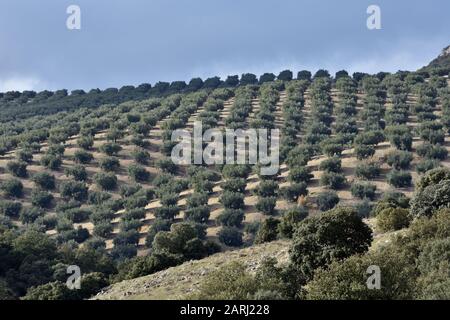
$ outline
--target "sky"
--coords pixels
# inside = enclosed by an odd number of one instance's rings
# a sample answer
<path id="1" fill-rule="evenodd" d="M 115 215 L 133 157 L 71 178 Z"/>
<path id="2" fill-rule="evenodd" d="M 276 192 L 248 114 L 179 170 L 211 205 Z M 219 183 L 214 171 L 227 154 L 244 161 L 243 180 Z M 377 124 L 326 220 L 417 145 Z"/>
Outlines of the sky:
<path id="1" fill-rule="evenodd" d="M 323 67 L 333 73 L 341 69 L 373 73 L 381 71 L 416 70 L 437 56 L 443 48 L 450 44 L 450 0 L 369 0 L 107 0 L 0 0 L 0 91 L 17 90 L 100 89 L 160 81 L 189 80 L 194 77 L 226 76 L 232 74 L 274 72 L 289 69 L 295 72 L 304 69 L 314 71 Z M 366 25 L 368 5 L 379 5 L 381 12 L 381 30 L 369 30 Z M 69 30 L 66 25 L 68 5 L 78 5 L 81 11 L 81 30 Z"/>

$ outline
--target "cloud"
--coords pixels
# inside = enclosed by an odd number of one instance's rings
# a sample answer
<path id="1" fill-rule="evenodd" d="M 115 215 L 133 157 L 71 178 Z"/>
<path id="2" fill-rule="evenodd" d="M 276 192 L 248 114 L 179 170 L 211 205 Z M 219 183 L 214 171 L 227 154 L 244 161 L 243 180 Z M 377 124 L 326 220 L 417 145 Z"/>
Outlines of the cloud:
<path id="1" fill-rule="evenodd" d="M 15 91 L 33 90 L 38 91 L 48 87 L 48 84 L 44 81 L 36 77 L 30 76 L 14 76 L 4 79 L 0 78 L 0 92 Z"/>

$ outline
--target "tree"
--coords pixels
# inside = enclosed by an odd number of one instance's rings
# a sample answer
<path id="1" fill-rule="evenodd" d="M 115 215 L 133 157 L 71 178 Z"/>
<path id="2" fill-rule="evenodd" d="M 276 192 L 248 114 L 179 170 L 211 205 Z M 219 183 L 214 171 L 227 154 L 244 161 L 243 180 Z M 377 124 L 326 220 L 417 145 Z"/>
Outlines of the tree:
<path id="1" fill-rule="evenodd" d="M 38 286 L 30 288 L 27 293 L 23 298 L 23 300 L 72 300 L 76 299 L 76 292 L 68 288 L 67 285 L 59 281 L 54 281 L 56 282 L 51 282 Z"/>
<path id="2" fill-rule="evenodd" d="M 33 205 L 42 208 L 48 208 L 50 207 L 53 200 L 53 195 L 50 193 L 46 191 L 35 190 L 34 192 L 33 190 L 31 197 L 31 201 Z"/>
<path id="3" fill-rule="evenodd" d="M 86 164 L 90 163 L 93 159 L 93 155 L 90 153 L 84 150 L 77 150 L 76 152 L 75 150 L 74 157 L 75 161 L 81 164 Z"/>
<path id="4" fill-rule="evenodd" d="M 224 226 L 221 229 L 218 233 L 219 240 L 224 244 L 228 246 L 237 247 L 241 246 L 243 242 L 242 239 L 242 234 L 237 228 Z"/>
<path id="5" fill-rule="evenodd" d="M 406 171 L 401 171 L 394 169 L 387 175 L 387 179 L 388 183 L 397 188 L 410 187 L 412 182 L 412 178 L 410 173 Z"/>
<path id="6" fill-rule="evenodd" d="M 278 80 L 287 81 L 291 81 L 293 79 L 293 75 L 292 71 L 288 70 L 283 70 L 285 71 L 280 72 L 277 78 Z"/>
<path id="7" fill-rule="evenodd" d="M 7 170 L 13 175 L 17 177 L 23 178 L 27 177 L 28 174 L 27 169 L 27 163 L 25 162 L 11 161 L 7 163 Z"/>
<path id="8" fill-rule="evenodd" d="M 314 79 L 319 78 L 330 78 L 330 75 L 328 71 L 323 69 L 321 69 L 317 71 L 314 76 Z"/>
<path id="9" fill-rule="evenodd" d="M 239 85 L 239 76 L 237 75 L 229 75 L 224 82 L 225 86 L 230 87 L 237 87 L 235 86 Z"/>
<path id="10" fill-rule="evenodd" d="M 300 71 L 299 70 L 297 77 L 298 80 L 304 80 L 311 81 L 311 79 L 312 75 L 310 71 L 304 70 Z"/>
<path id="11" fill-rule="evenodd" d="M 42 156 L 40 161 L 42 165 L 48 168 L 48 169 L 56 171 L 57 170 L 61 167 L 62 163 L 62 161 L 61 156 L 52 154 L 47 154 Z"/>
<path id="12" fill-rule="evenodd" d="M 132 154 L 136 162 L 136 163 L 145 165 L 148 164 L 148 163 L 150 159 L 150 154 L 144 149 L 135 149 Z"/>
<path id="13" fill-rule="evenodd" d="M 305 219 L 308 215 L 308 208 L 301 206 L 296 206 L 289 209 L 284 212 L 279 225 L 278 228 L 280 235 L 287 238 L 292 238 L 293 233 L 297 224 Z"/>
<path id="14" fill-rule="evenodd" d="M 117 155 L 122 149 L 122 148 L 119 144 L 115 143 L 108 142 L 100 146 L 99 150 L 109 156 Z"/>
<path id="15" fill-rule="evenodd" d="M 227 191 L 224 191 L 220 199 L 220 203 L 226 208 L 231 209 L 242 209 L 245 207 L 244 202 L 244 195 L 240 193 L 236 193 Z"/>
<path id="16" fill-rule="evenodd" d="M 340 158 L 338 157 L 332 157 L 324 160 L 319 164 L 319 170 L 330 172 L 339 173 L 342 171 L 342 162 Z"/>
<path id="17" fill-rule="evenodd" d="M 167 158 L 168 159 L 161 159 L 157 161 L 156 165 L 165 173 L 175 174 L 177 171 L 177 167 L 173 162 L 171 159 Z"/>
<path id="18" fill-rule="evenodd" d="M 259 198 L 259 199 L 256 205 L 256 209 L 266 215 L 272 215 L 276 214 L 276 209 L 275 211 L 276 203 L 276 197 L 267 197 L 263 198 Z"/>
<path id="19" fill-rule="evenodd" d="M 243 210 L 241 209 L 225 209 L 216 219 L 217 223 L 223 226 L 234 227 L 240 228 L 242 225 L 242 223 L 245 218 L 245 214 Z"/>
<path id="20" fill-rule="evenodd" d="M 261 181 L 260 183 L 255 190 L 255 194 L 259 196 L 260 197 L 276 197 L 278 192 L 279 187 L 277 181 L 268 180 L 266 181 Z"/>
<path id="21" fill-rule="evenodd" d="M 373 157 L 376 151 L 374 147 L 370 145 L 357 145 L 354 150 L 354 154 L 355 153 L 358 160 L 361 160 Z"/>
<path id="22" fill-rule="evenodd" d="M 299 183 L 292 183 L 288 186 L 281 189 L 281 193 L 283 197 L 287 200 L 291 202 L 296 202 L 300 196 L 304 196 L 308 195 L 307 183 L 301 182 Z"/>
<path id="23" fill-rule="evenodd" d="M 240 81 L 240 83 L 242 86 L 249 85 L 257 84 L 258 81 L 256 75 L 249 73 L 245 73 L 247 74 L 242 74 Z"/>
<path id="24" fill-rule="evenodd" d="M 372 200 L 375 198 L 376 192 L 376 185 L 365 182 L 355 182 L 357 183 L 353 183 L 351 187 L 351 191 L 352 195 L 361 199 L 365 199 L 366 198 Z"/>
<path id="25" fill-rule="evenodd" d="M 341 78 L 344 78 L 349 76 L 348 72 L 346 70 L 343 70 L 336 72 L 335 76 L 335 80 L 337 80 Z"/>
<path id="26" fill-rule="evenodd" d="M 221 82 L 220 77 L 216 77 L 207 78 L 204 82 L 203 88 L 208 89 L 214 89 L 220 86 Z"/>
<path id="27" fill-rule="evenodd" d="M 332 191 L 326 191 L 319 194 L 318 195 L 316 199 L 316 202 L 320 211 L 326 211 L 332 209 L 338 204 L 340 200 L 339 197 L 336 192 Z"/>
<path id="28" fill-rule="evenodd" d="M 55 187 L 55 179 L 54 175 L 52 175 L 46 172 L 39 172 L 35 174 L 34 174 L 32 178 L 32 181 L 40 188 L 44 190 L 53 190 Z"/>
<path id="29" fill-rule="evenodd" d="M 386 157 L 386 161 L 388 165 L 395 169 L 399 170 L 404 169 L 408 169 L 410 166 L 411 161 L 413 160 L 413 156 L 412 153 L 405 151 L 393 151 L 389 153 L 388 153 Z"/>
<path id="30" fill-rule="evenodd" d="M 367 163 L 362 163 L 357 165 L 355 171 L 356 177 L 364 179 L 371 180 L 377 177 L 381 174 L 381 170 L 379 165 L 377 163 L 373 162 L 365 162 Z"/>
<path id="31" fill-rule="evenodd" d="M 289 174 L 289 179 L 291 182 L 300 183 L 302 182 L 307 183 L 313 178 L 313 175 L 311 174 L 309 169 L 305 167 L 300 166 L 298 167 L 294 167 L 290 169 Z"/>
<path id="32" fill-rule="evenodd" d="M 113 173 L 98 173 L 94 175 L 94 180 L 98 186 L 107 191 L 114 190 L 117 186 L 117 178 L 115 174 Z"/>
<path id="33" fill-rule="evenodd" d="M 87 172 L 84 166 L 80 165 L 77 165 L 66 168 L 64 171 L 66 176 L 71 176 L 77 181 L 86 181 L 87 179 Z"/>
<path id="34" fill-rule="evenodd" d="M 80 137 L 77 141 L 78 146 L 83 149 L 88 150 L 92 148 L 94 144 L 94 138 L 90 135 L 88 136 L 84 136 Z"/>
<path id="35" fill-rule="evenodd" d="M 264 73 L 264 74 L 260 76 L 259 80 L 259 84 L 262 84 L 267 82 L 271 82 L 275 80 L 276 76 L 272 73 Z"/>
<path id="36" fill-rule="evenodd" d="M 340 173 L 330 172 L 324 172 L 321 177 L 320 180 L 321 185 L 335 190 L 343 188 L 347 183 L 346 176 Z"/>
<path id="37" fill-rule="evenodd" d="M 19 162 L 31 163 L 33 158 L 33 154 L 30 150 L 24 149 L 23 149 L 16 152 L 16 157 Z"/>
<path id="38" fill-rule="evenodd" d="M 354 209 L 348 208 L 338 208 L 333 210 L 310 217 L 302 221 L 298 224 L 293 236 L 293 243 L 290 252 L 291 261 L 296 268 L 308 278 L 311 279 L 314 273 L 317 268 L 325 268 L 334 261 L 342 260 L 356 254 L 363 253 L 367 251 L 372 241 L 372 232 L 368 226 L 363 222 Z"/>
<path id="39" fill-rule="evenodd" d="M 80 201 L 84 201 L 87 199 L 88 195 L 88 188 L 85 183 L 74 181 L 66 181 L 68 182 L 63 182 L 60 187 L 60 195 L 66 198 L 72 198 L 73 200 Z"/>
<path id="40" fill-rule="evenodd" d="M 377 214 L 377 227 L 383 232 L 395 231 L 404 228 L 408 227 L 410 222 L 409 215 L 409 211 L 405 209 L 399 208 L 388 208 L 383 210 Z"/>
<path id="41" fill-rule="evenodd" d="M 105 171 L 110 172 L 117 171 L 120 167 L 120 162 L 118 158 L 110 156 L 111 157 L 107 157 L 100 160 L 100 167 Z"/>
<path id="42" fill-rule="evenodd" d="M 1 200 L 0 203 L 0 213 L 5 216 L 9 217 L 13 217 L 13 218 L 18 216 L 22 208 L 22 204 L 19 202 L 10 201 L 6 200 Z"/>
<path id="43" fill-rule="evenodd" d="M 39 208 L 35 207 L 30 207 L 28 208 L 23 208 L 20 215 L 20 221 L 24 224 L 29 224 L 33 223 L 39 218 L 43 216 L 44 216 L 45 213 Z"/>
<path id="44" fill-rule="evenodd" d="M 146 182 L 149 180 L 150 176 L 149 172 L 143 167 L 139 165 L 130 165 L 128 168 L 128 170 L 129 176 L 137 182 Z"/>
<path id="45" fill-rule="evenodd" d="M 440 209 L 449 208 L 450 206 L 449 192 L 450 188 L 450 180 L 445 179 L 440 181 L 436 180 L 430 183 L 423 181 L 424 179 L 423 177 L 421 181 L 425 187 L 421 188 L 417 188 L 416 192 L 413 197 L 411 201 L 411 208 L 410 212 L 413 217 L 430 216 Z"/>
<path id="46" fill-rule="evenodd" d="M 23 192 L 23 185 L 20 180 L 13 178 L 12 179 L 6 180 L 2 182 L 0 186 L 0 190 L 2 190 L 6 196 L 19 198 L 22 196 Z"/>
<path id="47" fill-rule="evenodd" d="M 261 223 L 258 231 L 255 238 L 255 244 L 259 244 L 276 240 L 278 235 L 278 227 L 280 223 L 280 221 L 279 220 L 272 217 L 270 217 L 266 219 Z"/>
<path id="48" fill-rule="evenodd" d="M 202 205 L 204 206 L 193 207 L 185 210 L 185 220 L 194 222 L 199 223 L 207 223 L 209 219 L 210 214 L 210 210 L 208 206 L 206 205 Z"/>

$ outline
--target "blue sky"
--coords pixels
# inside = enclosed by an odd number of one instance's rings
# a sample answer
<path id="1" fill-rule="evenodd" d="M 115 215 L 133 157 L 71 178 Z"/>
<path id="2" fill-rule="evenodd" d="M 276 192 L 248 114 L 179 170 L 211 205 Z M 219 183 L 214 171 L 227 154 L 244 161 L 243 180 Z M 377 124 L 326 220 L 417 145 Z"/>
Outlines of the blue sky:
<path id="1" fill-rule="evenodd" d="M 104 88 L 147 82 L 185 80 L 198 76 L 205 78 L 216 75 L 224 77 L 229 74 L 278 72 L 284 69 L 297 70 L 326 68 L 333 72 L 342 69 L 369 72 L 407 70 L 415 70 L 437 56 L 442 48 L 450 44 L 450 0 L 411 1 L 403 0 L 276 0 L 38 0 L 0 0 L 0 90 Z M 371 3 L 381 7 L 382 30 L 371 30 L 366 29 L 367 8 Z M 67 30 L 66 25 L 66 9 L 71 3 L 81 7 L 81 30 Z"/>

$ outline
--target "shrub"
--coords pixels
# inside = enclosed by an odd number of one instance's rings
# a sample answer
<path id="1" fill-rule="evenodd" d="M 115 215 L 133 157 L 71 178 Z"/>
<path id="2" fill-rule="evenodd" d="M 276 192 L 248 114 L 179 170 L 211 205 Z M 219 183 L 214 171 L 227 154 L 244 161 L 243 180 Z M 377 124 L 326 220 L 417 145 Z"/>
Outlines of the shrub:
<path id="1" fill-rule="evenodd" d="M 266 219 L 261 223 L 258 231 L 255 238 L 255 244 L 259 244 L 276 240 L 278 235 L 278 227 L 280 223 L 280 221 L 279 220 L 272 217 L 270 217 Z"/>
<path id="2" fill-rule="evenodd" d="M 433 145 L 429 143 L 424 143 L 416 148 L 416 151 L 418 155 L 425 158 L 432 159 L 444 160 L 448 157 L 448 152 L 446 148 L 438 144 L 439 145 Z"/>
<path id="3" fill-rule="evenodd" d="M 231 178 L 233 179 L 228 179 L 221 184 L 221 188 L 225 191 L 240 193 L 244 193 L 246 188 L 246 180 L 242 178 Z"/>
<path id="4" fill-rule="evenodd" d="M 52 175 L 46 172 L 39 172 L 35 174 L 34 174 L 32 178 L 32 181 L 40 188 L 46 190 L 53 190 L 55 187 L 55 177 Z"/>
<path id="5" fill-rule="evenodd" d="M 144 149 L 135 149 L 132 154 L 132 155 L 136 162 L 137 163 L 145 165 L 148 164 L 148 163 L 150 159 L 150 154 Z"/>
<path id="6" fill-rule="evenodd" d="M 57 170 L 61 167 L 62 163 L 61 157 L 58 155 L 49 154 L 41 156 L 40 164 L 51 170 Z"/>
<path id="7" fill-rule="evenodd" d="M 27 163 L 25 162 L 12 161 L 7 163 L 7 170 L 13 175 L 17 177 L 23 178 L 27 177 L 28 174 L 27 169 Z"/>
<path id="8" fill-rule="evenodd" d="M 399 230 L 403 228 L 408 227 L 410 221 L 409 218 L 409 211 L 405 209 L 399 208 L 387 208 L 378 213 L 377 218 L 377 227 L 383 232 L 387 232 L 392 231 Z"/>
<path id="9" fill-rule="evenodd" d="M 321 185 L 333 189 L 339 189 L 343 188 L 346 184 L 347 182 L 346 178 L 343 174 L 331 172 L 324 172 L 321 177 L 320 180 Z"/>
<path id="10" fill-rule="evenodd" d="M 118 170 L 120 167 L 120 162 L 118 158 L 116 157 L 107 157 L 100 160 L 100 166 L 104 171 L 111 172 Z"/>
<path id="11" fill-rule="evenodd" d="M 356 177 L 364 179 L 371 180 L 379 176 L 381 172 L 380 166 L 376 163 L 372 162 L 367 162 L 369 163 L 362 163 L 357 165 L 355 171 Z"/>
<path id="12" fill-rule="evenodd" d="M 293 233 L 297 224 L 308 216 L 308 208 L 301 206 L 297 206 L 287 210 L 284 212 L 279 225 L 278 228 L 281 236 L 288 238 L 292 238 Z"/>
<path id="13" fill-rule="evenodd" d="M 372 184 L 363 182 L 355 182 L 357 183 L 353 183 L 351 187 L 351 191 L 352 195 L 361 199 L 365 199 L 366 198 L 372 200 L 376 197 L 375 196 L 376 186 Z"/>
<path id="14" fill-rule="evenodd" d="M 109 142 L 100 146 L 99 150 L 109 156 L 117 155 L 122 149 L 122 148 L 119 144 L 111 142 Z"/>
<path id="15" fill-rule="evenodd" d="M 225 209 L 217 218 L 216 220 L 219 224 L 223 226 L 234 227 L 240 228 L 245 217 L 245 212 L 241 209 Z"/>
<path id="16" fill-rule="evenodd" d="M 77 181 L 86 181 L 87 179 L 87 172 L 84 166 L 80 165 L 77 165 L 66 168 L 64 171 L 65 175 L 69 177 L 70 176 L 71 176 Z"/>
<path id="17" fill-rule="evenodd" d="M 289 174 L 289 180 L 292 182 L 299 183 L 303 182 L 308 183 L 313 177 L 308 168 L 304 167 L 295 167 L 290 169 Z"/>
<path id="18" fill-rule="evenodd" d="M 221 229 L 218 233 L 219 240 L 224 244 L 228 246 L 237 247 L 241 246 L 243 243 L 242 238 L 242 234 L 237 228 L 224 226 Z"/>
<path id="19" fill-rule="evenodd" d="M 80 137 L 77 141 L 78 146 L 83 149 L 88 150 L 93 147 L 94 142 L 94 138 L 91 136 L 82 136 L 84 137 Z"/>
<path id="20" fill-rule="evenodd" d="M 411 161 L 413 160 L 413 156 L 412 153 L 405 151 L 393 151 L 389 153 L 388 153 L 386 157 L 386 160 L 387 164 L 393 168 L 398 170 L 403 169 L 408 169 L 410 166 Z"/>
<path id="21" fill-rule="evenodd" d="M 66 181 L 68 182 L 63 182 L 60 187 L 60 195 L 66 198 L 71 198 L 77 201 L 84 201 L 87 199 L 88 195 L 88 188 L 85 184 L 81 182 L 71 181 Z"/>
<path id="22" fill-rule="evenodd" d="M 84 150 L 77 150 L 76 152 L 75 150 L 74 156 L 75 162 L 82 164 L 86 164 L 90 163 L 93 159 L 93 155 L 90 153 Z"/>
<path id="23" fill-rule="evenodd" d="M 281 193 L 284 198 L 289 201 L 293 202 L 297 201 L 300 196 L 306 196 L 308 193 L 307 184 L 303 182 L 299 183 L 292 183 L 288 186 L 281 189 Z"/>
<path id="24" fill-rule="evenodd" d="M 16 152 L 16 157 L 19 162 L 22 162 L 31 163 L 33 158 L 33 153 L 29 150 L 24 149 Z"/>
<path id="25" fill-rule="evenodd" d="M 117 178 L 115 174 L 113 173 L 98 173 L 94 175 L 94 180 L 98 186 L 105 190 L 109 190 L 107 191 L 114 190 L 117 186 Z"/>
<path id="26" fill-rule="evenodd" d="M 406 171 L 401 171 L 393 169 L 387 176 L 387 180 L 389 184 L 395 187 L 399 188 L 406 187 L 410 187 L 412 182 L 412 178 L 410 173 Z"/>
<path id="27" fill-rule="evenodd" d="M 338 204 L 340 200 L 336 192 L 332 191 L 328 191 L 320 193 L 317 197 L 316 202 L 316 203 L 321 211 L 326 211 L 332 209 Z"/>
<path id="28" fill-rule="evenodd" d="M 31 197 L 31 202 L 34 206 L 42 208 L 49 208 L 51 204 L 53 199 L 53 195 L 50 193 L 45 191 L 41 191 L 37 190 L 38 191 L 33 191 Z"/>
<path id="29" fill-rule="evenodd" d="M 260 197 L 276 197 L 278 192 L 279 187 L 277 182 L 275 181 L 268 180 L 266 181 L 261 181 L 260 183 L 255 190 L 255 194 L 259 196 Z"/>
<path id="30" fill-rule="evenodd" d="M 244 202 L 244 195 L 240 193 L 237 193 L 225 191 L 222 195 L 220 199 L 220 204 L 221 202 L 223 206 L 228 209 L 242 209 L 245 207 Z"/>
<path id="31" fill-rule="evenodd" d="M 358 160 L 362 160 L 368 158 L 373 157 L 376 151 L 374 147 L 370 145 L 357 145 L 354 150 L 355 153 Z"/>
<path id="32" fill-rule="evenodd" d="M 342 163 L 341 159 L 337 157 L 331 157 L 333 158 L 329 158 L 322 161 L 319 166 L 319 170 L 330 172 L 339 173 L 342 171 L 341 163 Z"/>
<path id="33" fill-rule="evenodd" d="M 130 165 L 128 168 L 128 172 L 131 178 L 135 180 L 137 182 L 146 182 L 149 180 L 150 176 L 149 172 L 143 167 L 139 165 Z"/>
<path id="34" fill-rule="evenodd" d="M 256 205 L 256 209 L 266 215 L 272 215 L 276 214 L 276 209 L 275 211 L 276 203 L 276 197 L 268 197 L 264 198 L 260 198 L 258 201 Z"/>
<path id="35" fill-rule="evenodd" d="M 339 208 L 307 218 L 299 223 L 293 236 L 293 242 L 290 251 L 290 255 L 291 261 L 296 268 L 310 280 L 318 267 L 326 267 L 335 260 L 342 260 L 354 254 L 358 254 L 366 252 L 371 244 L 372 240 L 372 231 L 361 219 L 353 209 L 349 208 Z"/>
<path id="36" fill-rule="evenodd" d="M 430 170 L 441 167 L 439 161 L 430 159 L 425 159 L 417 164 L 416 167 L 416 172 L 420 174 L 423 174 Z"/>
<path id="37" fill-rule="evenodd" d="M 204 205 L 202 206 L 190 208 L 185 210 L 185 220 L 194 222 L 199 223 L 207 223 L 209 219 L 210 214 L 210 210 L 208 206 Z"/>
<path id="38" fill-rule="evenodd" d="M 36 207 L 31 207 L 27 208 L 23 208 L 20 214 L 20 221 L 24 224 L 30 224 L 35 222 L 36 220 L 44 215 L 44 212 L 40 209 Z"/>
<path id="39" fill-rule="evenodd" d="M 0 203 L 0 213 L 8 217 L 18 217 L 19 214 L 22 208 L 22 204 L 19 202 L 10 201 L 6 200 L 1 200 Z"/>
<path id="40" fill-rule="evenodd" d="M 19 198 L 22 196 L 23 192 L 23 184 L 18 180 L 14 178 L 12 179 L 6 180 L 1 183 L 0 188 L 4 193 L 6 196 Z"/>

